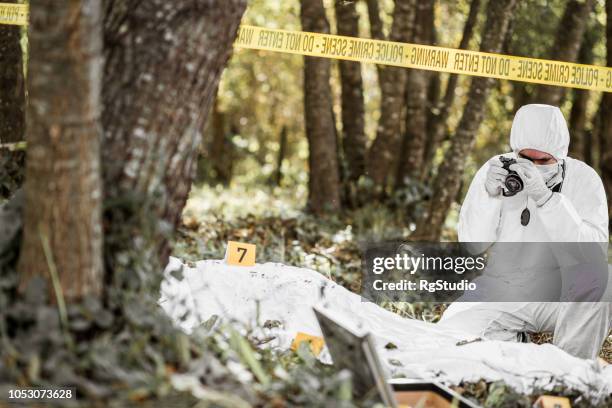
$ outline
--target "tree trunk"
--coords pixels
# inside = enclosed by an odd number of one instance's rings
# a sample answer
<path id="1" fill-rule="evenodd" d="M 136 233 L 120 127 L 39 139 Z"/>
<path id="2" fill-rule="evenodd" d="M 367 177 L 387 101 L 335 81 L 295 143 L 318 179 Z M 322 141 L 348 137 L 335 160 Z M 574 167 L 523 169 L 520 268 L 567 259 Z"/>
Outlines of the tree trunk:
<path id="1" fill-rule="evenodd" d="M 425 147 L 425 152 L 427 151 L 429 142 L 433 133 L 434 127 L 439 113 L 438 109 L 442 95 L 441 96 L 442 86 L 441 73 L 430 72 L 427 94 L 427 135 Z M 438 45 L 438 36 L 435 24 L 435 12 L 431 15 L 432 21 L 432 26 L 431 45 Z M 422 173 L 425 174 L 425 168 L 423 168 Z M 427 157 L 424 152 L 424 161 Z M 428 164 L 426 160 L 425 164 Z"/>
<path id="2" fill-rule="evenodd" d="M 587 131 L 586 127 L 588 119 L 587 116 L 587 107 L 590 94 L 589 91 L 581 89 L 573 89 L 573 99 L 569 123 L 569 127 L 571 138 L 569 157 L 585 161 L 586 135 Z"/>
<path id="3" fill-rule="evenodd" d="M 393 170 L 397 168 L 398 151 L 401 147 L 401 127 L 403 102 L 406 80 L 406 68 L 380 65 L 378 69 L 379 83 L 381 94 L 380 115 L 376 137 L 369 150 L 367 164 L 367 174 L 373 181 L 375 185 L 384 188 L 387 184 Z M 410 42 L 413 29 L 416 2 L 412 0 L 396 0 L 393 16 L 393 22 L 389 38 L 389 41 Z M 374 29 L 378 24 L 379 16 L 370 14 L 372 30 L 376 36 L 381 35 L 378 28 Z"/>
<path id="4" fill-rule="evenodd" d="M 25 191 L 26 195 L 24 234 L 19 265 L 22 289 L 33 276 L 49 277 L 53 273 L 57 273 L 64 297 L 70 300 L 101 293 L 103 275 L 102 250 L 100 152 L 100 89 L 102 74 L 102 28 L 100 0 L 63 1 L 53 0 L 42 0 L 31 9 L 30 26 L 30 105 L 27 134 L 28 142 Z"/>
<path id="5" fill-rule="evenodd" d="M 339 210 L 341 206 L 340 180 L 338 160 L 338 149 L 330 83 L 330 59 L 311 57 L 304 57 L 304 104 L 306 127 L 309 150 L 309 189 L 308 206 L 310 210 L 316 213 Z M 301 20 L 303 31 L 329 33 L 329 26 L 322 0 L 301 0 Z"/>
<path id="6" fill-rule="evenodd" d="M 550 59 L 558 61 L 572 62 L 576 60 L 584 34 L 586 28 L 588 17 L 593 7 L 593 0 L 570 0 L 567 4 L 562 18 L 557 29 L 556 40 L 550 54 Z M 547 85 L 537 85 L 533 102 L 560 106 L 567 88 Z"/>
<path id="7" fill-rule="evenodd" d="M 436 149 L 447 134 L 447 123 L 450 111 L 455 98 L 457 84 L 459 78 L 457 74 L 450 74 L 448 80 L 442 101 L 437 108 L 438 113 L 433 120 L 430 136 L 427 141 L 424 155 L 426 168 L 430 166 Z M 469 12 L 464 27 L 461 40 L 458 49 L 468 49 L 469 44 L 473 36 L 474 31 L 481 4 L 481 0 L 471 0 Z M 424 168 L 424 173 L 430 169 Z"/>
<path id="8" fill-rule="evenodd" d="M 16 191 L 22 186 L 25 174 L 25 149 L 15 149 L 8 147 L 0 147 L 0 201 L 11 198 Z"/>
<path id="9" fill-rule="evenodd" d="M 430 80 L 432 73 L 428 71 L 416 69 L 409 69 L 407 73 L 406 88 L 406 123 L 403 144 L 398 162 L 396 181 L 396 188 L 405 185 L 409 179 L 420 179 L 424 158 L 427 135 L 428 105 L 428 93 Z M 434 0 L 418 1 L 415 23 L 413 41 L 418 44 L 432 44 L 434 29 Z"/>
<path id="10" fill-rule="evenodd" d="M 230 183 L 232 174 L 233 156 L 231 140 L 231 132 L 228 136 L 228 131 L 225 124 L 226 118 L 226 114 L 220 111 L 218 105 L 217 101 L 215 101 L 211 115 L 211 125 L 210 130 L 212 133 L 212 140 L 210 146 L 210 152 L 209 157 L 212 162 L 212 169 L 214 173 L 214 181 L 227 186 Z"/>
<path id="11" fill-rule="evenodd" d="M 274 185 L 280 188 L 282 181 L 282 165 L 284 161 L 286 154 L 288 138 L 288 133 L 287 126 L 283 126 L 280 133 L 279 142 L 279 149 L 277 157 L 277 168 L 275 174 L 274 181 Z"/>
<path id="12" fill-rule="evenodd" d="M 349 185 L 349 191 L 355 191 L 358 179 L 365 173 L 366 148 L 367 140 L 365 133 L 365 114 L 361 66 L 359 62 L 339 60 L 341 87 L 342 121 L 343 136 L 342 143 L 347 171 L 346 180 Z M 342 0 L 336 0 L 335 5 L 338 35 L 359 37 L 359 16 L 354 2 L 346 2 Z"/>
<path id="13" fill-rule="evenodd" d="M 14 25 L 0 25 L 0 137 L 0 144 L 22 141 L 24 136 L 25 124 L 25 102 L 23 57 L 20 43 L 21 33 L 21 27 Z M 4 1 L 10 3 L 19 3 L 15 0 Z"/>
<path id="14" fill-rule="evenodd" d="M 0 24 L 0 198 L 8 198 L 21 185 L 23 177 L 23 167 L 25 152 L 21 150 L 15 150 L 1 144 L 12 143 L 24 140 L 25 118 L 25 112 L 24 71 L 22 49 L 20 44 L 21 32 L 21 26 Z M 7 3 L 17 3 L 17 0 L 11 0 Z"/>
<path id="15" fill-rule="evenodd" d="M 366 0 L 366 3 L 368 11 L 368 15 L 370 30 L 371 39 L 382 40 L 386 39 L 383 29 L 383 25 L 382 21 L 380 17 L 379 0 Z M 376 66 L 379 67 L 379 65 Z"/>
<path id="16" fill-rule="evenodd" d="M 433 199 L 430 203 L 427 213 L 413 235 L 418 239 L 433 241 L 439 240 L 446 217 L 452 203 L 458 195 L 466 161 L 485 113 L 486 100 L 494 80 L 483 77 L 473 77 L 469 91 L 466 105 L 455 135 L 440 167 L 434 183 Z M 516 0 L 501 0 L 497 1 L 490 1 L 487 7 L 487 19 L 481 41 L 480 51 L 484 52 L 499 53 L 501 49 L 509 23 L 512 17 Z"/>
<path id="17" fill-rule="evenodd" d="M 133 284 L 133 268 L 144 264 L 157 277 L 167 262 L 170 251 L 169 239 L 178 225 L 195 174 L 197 154 L 207 116 L 214 101 L 221 73 L 231 54 L 239 23 L 246 5 L 246 0 L 194 0 L 169 3 L 165 0 L 127 1 L 104 0 L 104 54 L 105 58 L 102 123 L 104 128 L 103 163 L 106 209 L 105 260 L 116 284 Z"/>
<path id="18" fill-rule="evenodd" d="M 587 148 L 590 148 L 590 144 L 587 144 L 587 129 L 586 127 L 588 122 L 587 111 L 590 94 L 589 90 L 579 89 L 572 89 L 573 99 L 569 122 L 569 128 L 571 137 L 570 150 L 569 155 L 574 158 L 584 161 L 589 154 L 585 154 Z M 579 52 L 578 61 L 579 63 L 588 65 L 592 64 L 594 59 L 593 48 L 598 39 L 597 32 L 594 28 L 587 30 Z"/>
<path id="19" fill-rule="evenodd" d="M 599 133 L 601 157 L 600 161 L 600 165 L 603 181 L 607 196 L 609 216 L 612 217 L 612 93 L 606 92 L 603 95 L 600 107 L 600 126 Z M 607 61 L 607 66 L 612 68 L 612 0 L 606 0 L 606 39 Z M 612 223 L 610 223 L 609 228 L 612 232 Z"/>

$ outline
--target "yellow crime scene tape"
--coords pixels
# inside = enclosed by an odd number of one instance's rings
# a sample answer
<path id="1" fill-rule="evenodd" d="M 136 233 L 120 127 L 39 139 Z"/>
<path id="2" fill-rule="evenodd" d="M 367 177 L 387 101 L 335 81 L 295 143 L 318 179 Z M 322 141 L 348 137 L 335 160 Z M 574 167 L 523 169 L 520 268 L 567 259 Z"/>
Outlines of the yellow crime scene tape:
<path id="1" fill-rule="evenodd" d="M 16 4 L 0 3 L 0 24 L 11 25 L 20 25 L 28 25 L 29 9 L 27 4 Z"/>
<path id="2" fill-rule="evenodd" d="M 279 29 L 268 29 L 255 26 L 241 25 L 234 46 L 241 48 L 271 51 L 394 66 L 518 81 L 607 92 L 612 92 L 612 68 L 531 58 L 415 44 L 367 39 L 309 32 L 291 31 Z"/>
<path id="3" fill-rule="evenodd" d="M 442 47 L 350 37 L 327 34 L 264 28 L 256 26 L 241 25 L 234 46 L 239 48 L 272 51 L 302 55 L 428 70 L 433 71 L 485 77 L 607 92 L 612 92 L 612 68 L 572 63 Z M 0 24 L 26 25 L 28 21 L 28 7 L 24 4 L 12 4 L 0 3 Z"/>
<path id="4" fill-rule="evenodd" d="M 0 150 L 5 149 L 12 150 L 10 151 L 19 150 L 25 150 L 27 146 L 27 142 L 25 141 L 21 141 L 17 142 L 5 143 L 0 143 Z"/>

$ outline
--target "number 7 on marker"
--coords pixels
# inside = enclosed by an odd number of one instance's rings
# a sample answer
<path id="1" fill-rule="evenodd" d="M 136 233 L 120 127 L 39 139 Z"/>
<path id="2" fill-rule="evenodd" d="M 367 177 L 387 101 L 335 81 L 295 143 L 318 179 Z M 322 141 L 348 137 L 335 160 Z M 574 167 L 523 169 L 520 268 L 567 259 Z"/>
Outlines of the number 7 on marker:
<path id="1" fill-rule="evenodd" d="M 247 248 L 242 247 L 238 247 L 237 250 L 238 252 L 242 252 L 242 253 L 238 262 L 241 263 L 242 263 L 244 258 L 248 251 Z"/>
<path id="2" fill-rule="evenodd" d="M 250 244 L 242 243 L 234 241 L 228 241 L 226 253 L 226 261 L 228 265 L 247 266 L 251 266 L 255 265 L 256 253 L 256 247 L 254 244 Z"/>

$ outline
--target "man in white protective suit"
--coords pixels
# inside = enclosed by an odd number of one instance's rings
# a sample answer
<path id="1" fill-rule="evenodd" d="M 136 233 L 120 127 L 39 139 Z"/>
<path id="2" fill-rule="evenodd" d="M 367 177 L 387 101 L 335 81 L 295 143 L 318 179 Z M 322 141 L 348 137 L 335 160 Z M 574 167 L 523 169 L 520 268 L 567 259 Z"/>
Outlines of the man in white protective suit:
<path id="1" fill-rule="evenodd" d="M 494 243 L 492 248 L 505 245 L 506 259 L 511 259 L 514 267 L 506 269 L 505 274 L 513 274 L 501 290 L 522 292 L 534 287 L 551 288 L 551 292 L 559 293 L 561 284 L 559 278 L 547 280 L 552 274 L 544 273 L 553 266 L 535 263 L 542 262 L 541 247 L 531 244 L 498 244 L 507 242 L 520 243 L 549 243 L 553 247 L 562 248 L 565 243 L 602 243 L 598 248 L 607 247 L 609 239 L 607 202 L 602 181 L 593 169 L 581 161 L 568 157 L 569 134 L 565 119 L 558 108 L 549 105 L 531 104 L 518 109 L 512 125 L 510 143 L 513 152 L 493 157 L 478 170 L 471 184 L 461 209 L 458 230 L 459 242 Z M 553 343 L 574 356 L 592 359 L 596 358 L 610 328 L 612 316 L 612 302 L 584 302 L 580 303 L 539 301 L 517 302 L 494 302 L 501 299 L 491 296 L 492 302 L 454 302 L 445 312 L 439 324 L 451 328 L 460 329 L 488 339 L 519 341 L 525 332 L 553 332 Z M 504 183 L 509 172 L 503 167 L 500 156 L 517 159 L 509 168 L 517 172 L 524 184 L 523 190 L 507 198 Z M 605 281 L 592 284 L 596 292 Z M 520 275 L 522 270 L 530 270 L 538 273 Z"/>

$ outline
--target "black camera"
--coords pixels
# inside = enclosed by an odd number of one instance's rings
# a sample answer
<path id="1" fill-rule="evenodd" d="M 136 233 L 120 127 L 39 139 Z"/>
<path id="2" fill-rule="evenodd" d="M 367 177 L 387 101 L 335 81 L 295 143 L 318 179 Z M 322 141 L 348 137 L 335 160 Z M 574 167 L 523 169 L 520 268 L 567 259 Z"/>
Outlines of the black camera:
<path id="1" fill-rule="evenodd" d="M 500 156 L 500 160 L 502 163 L 502 167 L 507 170 L 509 174 L 505 178 L 504 183 L 503 196 L 509 197 L 515 195 L 519 192 L 523 190 L 524 184 L 517 172 L 510 169 L 509 166 L 518 162 L 514 159 Z"/>

